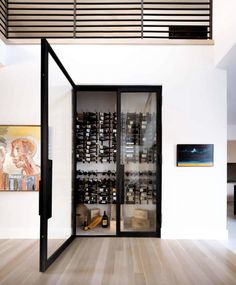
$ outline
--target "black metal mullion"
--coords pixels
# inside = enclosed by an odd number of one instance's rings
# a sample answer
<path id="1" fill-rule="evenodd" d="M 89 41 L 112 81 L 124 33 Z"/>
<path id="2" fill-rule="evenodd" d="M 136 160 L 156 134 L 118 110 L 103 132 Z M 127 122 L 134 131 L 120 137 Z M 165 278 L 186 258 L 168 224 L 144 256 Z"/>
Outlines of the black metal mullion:
<path id="1" fill-rule="evenodd" d="M 77 121 L 76 123 L 77 111 L 77 87 L 76 85 L 73 89 L 72 96 L 72 118 L 71 118 L 73 123 L 72 132 L 72 140 L 73 144 L 72 155 L 73 173 L 72 174 L 72 228 L 73 236 L 76 236 L 76 193 L 77 189 L 76 187 L 77 185 L 75 177 L 76 177 L 77 162 L 76 159 L 76 127 Z"/>
<path id="2" fill-rule="evenodd" d="M 156 132 L 157 152 L 156 171 L 157 171 L 156 180 L 156 225 L 159 225 L 156 230 L 160 232 L 160 238 L 161 236 L 162 215 L 162 86 L 160 86 L 156 91 Z"/>
<path id="3" fill-rule="evenodd" d="M 120 236 L 121 229 L 120 224 L 121 220 L 120 216 L 121 210 L 120 212 L 121 202 L 121 190 L 122 192 L 121 185 L 121 179 L 124 179 L 120 176 L 122 175 L 121 170 L 121 166 L 120 168 L 121 162 L 121 93 L 119 89 L 117 89 L 117 105 L 116 103 L 117 109 L 117 140 L 116 144 L 117 150 L 116 156 L 117 154 L 116 163 L 116 187 L 117 191 L 116 212 L 116 232 L 117 236 Z"/>

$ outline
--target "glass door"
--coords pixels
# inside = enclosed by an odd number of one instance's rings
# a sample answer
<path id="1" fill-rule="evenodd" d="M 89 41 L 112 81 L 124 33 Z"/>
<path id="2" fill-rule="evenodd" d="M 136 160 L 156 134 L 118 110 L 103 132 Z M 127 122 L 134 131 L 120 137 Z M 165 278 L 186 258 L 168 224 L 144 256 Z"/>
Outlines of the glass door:
<path id="1" fill-rule="evenodd" d="M 118 104 L 119 108 L 118 117 L 119 125 L 116 127 L 120 130 L 118 148 L 118 160 L 119 202 L 119 218 L 120 216 L 119 231 L 120 235 L 125 236 L 160 236 L 161 179 L 161 163 L 160 159 L 161 149 L 161 103 L 160 88 L 139 87 L 133 88 L 121 89 L 118 96 Z"/>
<path id="2" fill-rule="evenodd" d="M 41 44 L 41 166 L 40 203 L 39 207 L 40 215 L 40 271 L 44 272 L 50 265 L 70 243 L 73 239 L 75 235 L 74 230 L 75 228 L 74 223 L 73 178 L 74 162 L 72 156 L 74 143 L 73 134 L 73 112 L 75 90 L 75 84 L 51 47 L 44 38 Z"/>
<path id="3" fill-rule="evenodd" d="M 96 86 L 92 88 L 83 86 L 77 90 L 76 127 L 76 164 L 77 168 L 75 180 L 76 180 L 76 190 L 75 194 L 76 204 L 76 234 L 79 236 L 116 236 L 116 205 L 117 201 L 116 194 L 116 156 L 117 124 L 116 102 L 117 92 L 115 88 L 111 87 Z"/>

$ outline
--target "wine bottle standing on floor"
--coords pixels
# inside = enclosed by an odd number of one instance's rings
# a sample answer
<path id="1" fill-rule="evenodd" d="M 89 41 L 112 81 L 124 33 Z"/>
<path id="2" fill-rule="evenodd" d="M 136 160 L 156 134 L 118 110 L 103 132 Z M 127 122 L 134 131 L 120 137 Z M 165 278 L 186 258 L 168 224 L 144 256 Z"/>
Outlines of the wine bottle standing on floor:
<path id="1" fill-rule="evenodd" d="M 86 215 L 85 217 L 83 226 L 83 230 L 86 231 L 88 230 L 88 219 Z"/>
<path id="2" fill-rule="evenodd" d="M 108 215 L 107 217 L 106 212 L 105 210 L 102 218 L 102 226 L 103 228 L 107 228 L 108 226 L 108 221 L 109 223 L 108 219 Z"/>

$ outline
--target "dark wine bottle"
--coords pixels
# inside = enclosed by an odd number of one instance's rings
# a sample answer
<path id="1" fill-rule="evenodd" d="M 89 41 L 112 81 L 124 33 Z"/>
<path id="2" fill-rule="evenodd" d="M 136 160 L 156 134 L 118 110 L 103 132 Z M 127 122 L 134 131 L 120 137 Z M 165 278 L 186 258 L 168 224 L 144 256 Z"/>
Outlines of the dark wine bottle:
<path id="1" fill-rule="evenodd" d="M 108 226 L 108 222 L 109 222 L 107 214 L 106 216 L 106 211 L 105 210 L 102 218 L 102 226 L 103 228 L 107 228 Z"/>
<path id="2" fill-rule="evenodd" d="M 83 230 L 86 231 L 88 230 L 88 220 L 86 215 L 85 217 L 83 226 Z"/>

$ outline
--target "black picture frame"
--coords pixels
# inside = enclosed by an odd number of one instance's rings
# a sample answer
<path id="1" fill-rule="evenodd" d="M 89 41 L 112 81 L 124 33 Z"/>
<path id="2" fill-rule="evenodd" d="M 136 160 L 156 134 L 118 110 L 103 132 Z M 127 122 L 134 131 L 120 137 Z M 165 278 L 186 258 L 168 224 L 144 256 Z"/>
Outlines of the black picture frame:
<path id="1" fill-rule="evenodd" d="M 214 145 L 212 144 L 177 144 L 177 157 L 176 166 L 179 167 L 213 167 L 214 165 Z"/>

